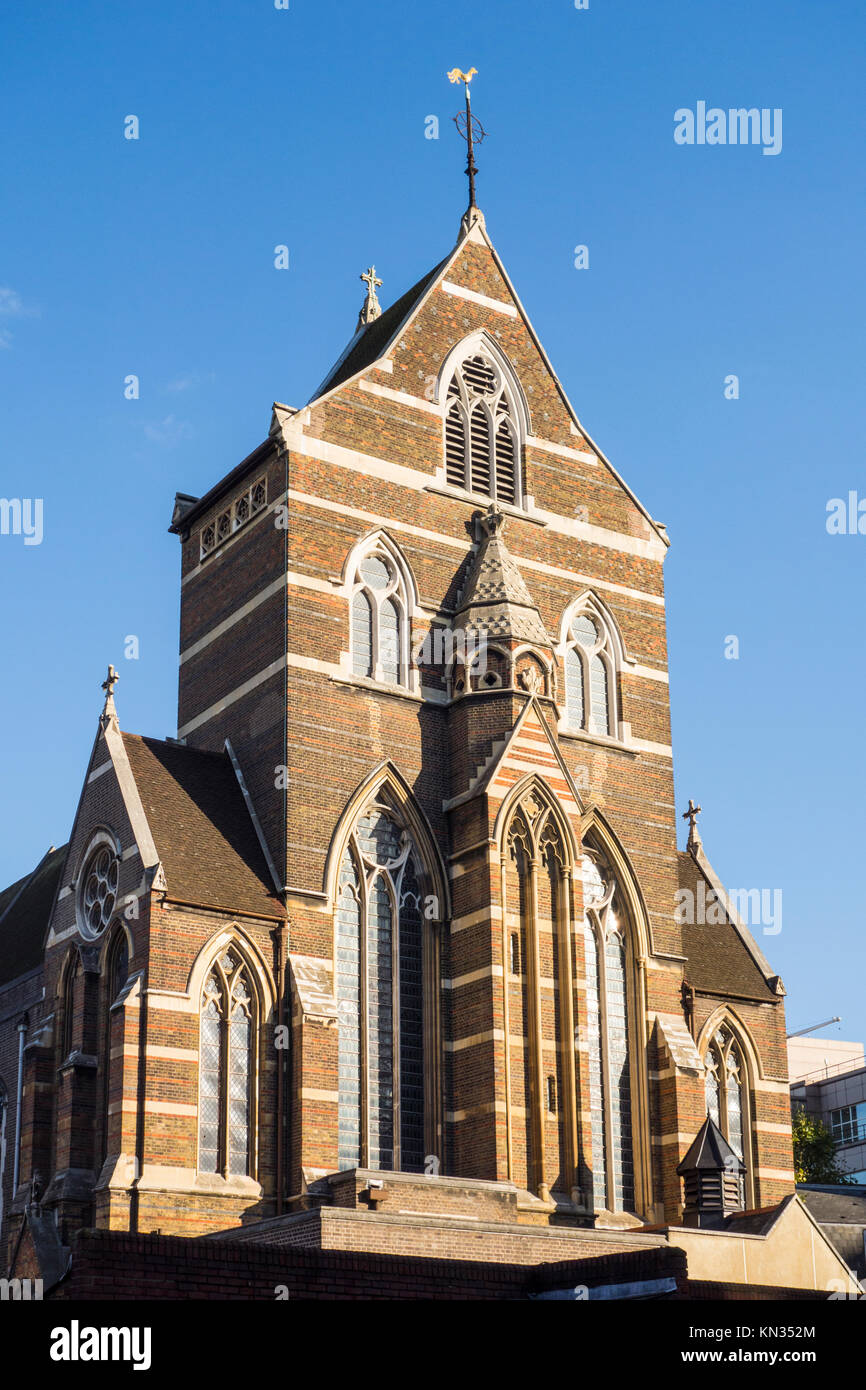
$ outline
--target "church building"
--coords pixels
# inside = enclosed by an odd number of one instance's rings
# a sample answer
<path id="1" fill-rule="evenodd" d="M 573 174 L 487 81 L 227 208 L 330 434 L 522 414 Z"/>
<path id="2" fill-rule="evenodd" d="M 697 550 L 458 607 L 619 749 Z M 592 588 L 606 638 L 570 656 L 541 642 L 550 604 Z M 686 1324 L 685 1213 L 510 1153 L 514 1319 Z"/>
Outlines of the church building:
<path id="1" fill-rule="evenodd" d="M 371 267 L 356 331 L 306 406 L 274 405 L 267 437 L 200 498 L 178 493 L 171 523 L 181 554 L 177 738 L 162 740 L 122 730 L 122 685 L 111 667 L 69 841 L 0 895 L 0 1157 L 3 1265 L 50 1236 L 66 1251 L 81 1228 L 190 1237 L 296 1228 L 298 1244 L 513 1260 L 524 1230 L 533 1252 L 636 1248 L 647 1232 L 703 1222 L 690 1150 L 722 1166 L 720 1215 L 778 1208 L 794 1191 L 782 984 L 725 894 L 704 852 L 692 803 L 686 851 L 678 852 L 663 570 L 670 538 L 582 426 L 493 245 L 473 193 L 454 248 L 383 311 Z M 502 1232 L 484 1254 L 471 1223 Z"/>

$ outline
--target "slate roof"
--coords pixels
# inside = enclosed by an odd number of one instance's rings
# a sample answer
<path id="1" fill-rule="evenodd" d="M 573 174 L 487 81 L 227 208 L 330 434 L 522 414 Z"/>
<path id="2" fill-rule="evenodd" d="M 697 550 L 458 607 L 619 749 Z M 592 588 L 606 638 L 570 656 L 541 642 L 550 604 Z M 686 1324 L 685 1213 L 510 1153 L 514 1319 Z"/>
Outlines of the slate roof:
<path id="1" fill-rule="evenodd" d="M 169 899 L 273 918 L 285 916 L 228 753 L 209 752 L 163 741 L 123 733 L 124 746 L 165 875 Z"/>
<path id="2" fill-rule="evenodd" d="M 518 567 L 508 551 L 500 529 L 484 537 L 470 570 L 454 620 L 454 627 L 470 632 L 485 633 L 490 638 L 513 638 L 551 647 L 550 638 Z"/>
<path id="3" fill-rule="evenodd" d="M 811 1215 L 819 1224 L 845 1261 L 861 1280 L 866 1280 L 866 1185 L 809 1185 L 797 1184 L 797 1193 Z"/>
<path id="4" fill-rule="evenodd" d="M 798 1193 L 812 1215 L 819 1223 L 844 1224 L 866 1227 L 866 1185 L 811 1185 L 797 1184 Z"/>
<path id="5" fill-rule="evenodd" d="M 744 1166 L 711 1117 L 708 1115 L 676 1171 L 678 1175 L 696 1171 L 708 1171 L 712 1172 L 729 1171 L 732 1159 L 741 1171 L 745 1171 Z"/>
<path id="6" fill-rule="evenodd" d="M 351 340 L 346 351 L 317 390 L 312 400 L 324 395 L 380 358 L 453 253 L 449 251 L 449 256 L 438 264 L 377 318 L 373 320 Z"/>
<path id="7" fill-rule="evenodd" d="M 5 984 L 41 965 L 45 935 L 68 847 L 64 845 L 57 849 L 51 848 L 34 870 L 0 893 L 0 984 Z"/>
<path id="8" fill-rule="evenodd" d="M 688 959 L 685 975 L 690 986 L 699 991 L 761 1001 L 778 1001 L 779 997 L 771 987 L 735 927 L 728 921 L 721 924 L 699 923 L 683 925 L 683 949 Z M 698 884 L 704 878 L 690 852 L 678 853 L 680 887 L 688 889 L 693 895 L 691 902 L 698 902 Z"/>

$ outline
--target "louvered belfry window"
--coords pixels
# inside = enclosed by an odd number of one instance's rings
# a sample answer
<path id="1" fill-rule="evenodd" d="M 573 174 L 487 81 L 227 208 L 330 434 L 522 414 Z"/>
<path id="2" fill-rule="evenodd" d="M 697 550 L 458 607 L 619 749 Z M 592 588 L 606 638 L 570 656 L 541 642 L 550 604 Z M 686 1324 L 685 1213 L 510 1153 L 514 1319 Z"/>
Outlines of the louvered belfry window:
<path id="1" fill-rule="evenodd" d="M 423 1009 L 422 980 L 422 903 L 420 871 L 412 841 L 388 805 L 377 802 L 361 815 L 341 861 L 336 924 L 336 988 L 339 1024 L 338 1059 L 338 1160 L 341 1170 L 353 1167 L 421 1172 L 424 1165 Z"/>
<path id="2" fill-rule="evenodd" d="M 506 503 L 515 504 L 519 495 L 518 477 L 519 461 L 516 428 L 512 407 L 500 369 L 481 354 L 468 358 L 454 375 L 447 392 L 445 430 L 446 481 L 453 486 Z"/>

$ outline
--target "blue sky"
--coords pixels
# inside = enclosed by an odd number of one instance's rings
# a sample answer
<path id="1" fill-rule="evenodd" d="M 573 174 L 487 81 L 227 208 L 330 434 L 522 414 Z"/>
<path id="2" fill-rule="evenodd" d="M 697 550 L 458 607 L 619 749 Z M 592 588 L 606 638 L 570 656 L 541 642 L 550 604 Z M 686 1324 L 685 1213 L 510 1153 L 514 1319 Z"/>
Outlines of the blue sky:
<path id="1" fill-rule="evenodd" d="M 175 490 L 201 494 L 265 437 L 272 400 L 302 405 L 351 335 L 363 292 L 357 275 L 375 261 L 386 306 L 450 249 L 465 202 L 463 152 L 450 120 L 461 101 L 445 70 L 475 65 L 474 106 L 490 135 L 479 152 L 478 198 L 493 238 L 585 426 L 673 539 L 666 569 L 677 802 L 700 799 L 705 848 L 727 886 L 783 891 L 782 932 L 758 940 L 787 984 L 790 1028 L 842 1014 L 841 1037 L 866 1036 L 859 866 L 863 835 L 864 535 L 827 535 L 827 500 L 866 491 L 863 451 L 863 7 L 855 3 L 594 0 L 581 12 L 568 0 L 418 6 L 299 0 L 279 12 L 270 0 L 63 4 L 49 2 L 4 16 L 2 227 L 0 234 L 0 496 L 45 499 L 42 544 L 0 535 L 2 793 L 1 881 L 13 880 L 69 833 L 110 660 L 121 669 L 117 698 L 123 727 L 161 737 L 175 732 L 179 549 L 166 531 Z M 782 109 L 783 149 L 674 144 L 674 111 L 697 105 Z M 274 269 L 275 245 L 289 245 L 290 270 Z M 140 140 L 122 138 L 127 115 L 140 118 Z M 126 375 L 140 377 L 140 399 L 124 399 Z M 575 245 L 589 246 L 589 269 L 574 269 Z M 124 660 L 124 638 L 138 636 L 140 659 Z M 427 116 L 440 117 L 440 139 L 424 139 Z M 727 375 L 739 376 L 739 400 L 724 398 Z M 739 660 L 725 660 L 725 638 L 739 638 Z"/>

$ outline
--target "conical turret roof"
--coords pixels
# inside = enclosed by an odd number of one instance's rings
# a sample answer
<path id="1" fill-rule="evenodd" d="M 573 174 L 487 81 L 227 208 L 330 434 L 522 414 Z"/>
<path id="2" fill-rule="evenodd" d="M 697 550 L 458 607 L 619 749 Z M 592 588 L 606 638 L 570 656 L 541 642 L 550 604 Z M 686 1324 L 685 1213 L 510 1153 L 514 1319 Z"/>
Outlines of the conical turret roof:
<path id="1" fill-rule="evenodd" d="M 683 1177 L 686 1173 L 700 1171 L 745 1172 L 745 1165 L 725 1138 L 709 1114 L 684 1158 L 677 1167 L 677 1174 Z"/>
<path id="2" fill-rule="evenodd" d="M 506 547 L 502 533 L 505 519 L 501 510 L 492 504 L 479 520 L 484 536 L 468 577 L 455 618 L 454 626 L 465 631 L 485 635 L 489 638 L 513 638 L 549 647 L 553 645 L 518 567 Z"/>

